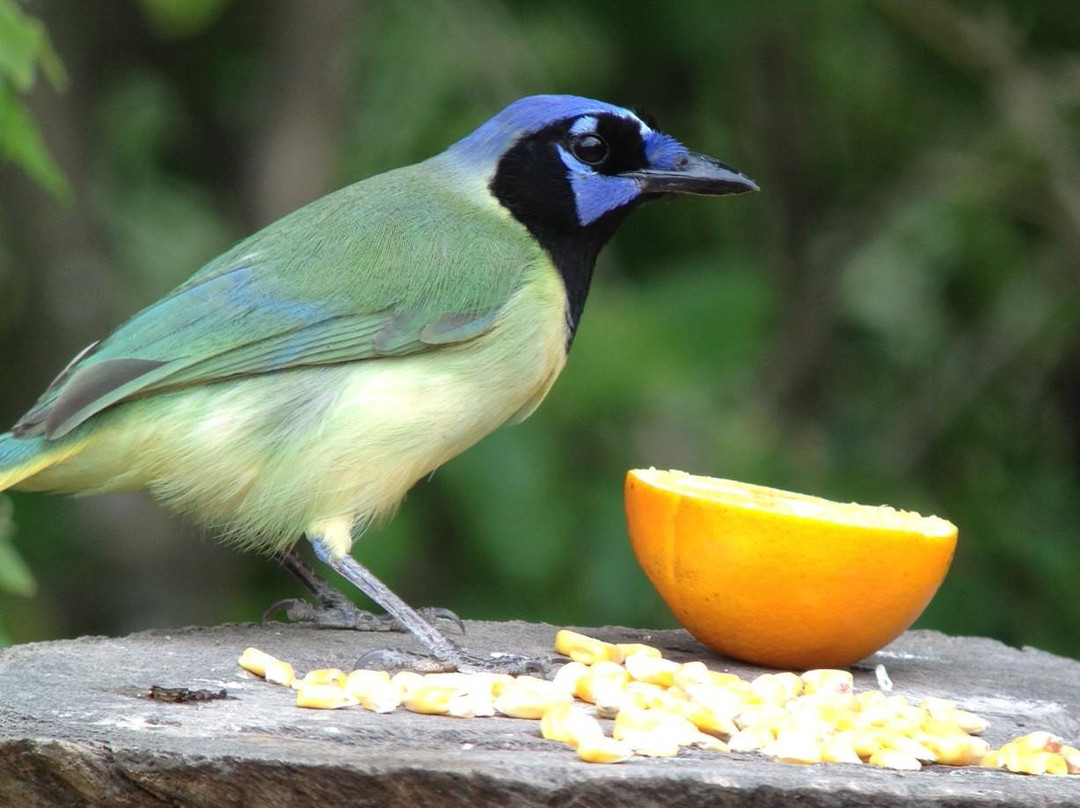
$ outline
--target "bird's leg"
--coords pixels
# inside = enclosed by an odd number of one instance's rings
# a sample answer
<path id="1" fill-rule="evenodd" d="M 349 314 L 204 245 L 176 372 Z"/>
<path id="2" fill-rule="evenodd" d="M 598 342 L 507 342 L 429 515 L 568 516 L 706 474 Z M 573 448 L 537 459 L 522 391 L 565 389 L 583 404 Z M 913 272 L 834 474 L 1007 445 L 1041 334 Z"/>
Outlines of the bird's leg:
<path id="1" fill-rule="evenodd" d="M 317 539 L 311 539 L 317 556 L 387 611 L 399 625 L 410 631 L 430 652 L 429 656 L 393 649 L 374 651 L 364 655 L 356 667 L 378 667 L 390 670 L 414 670 L 424 672 L 453 671 L 490 671 L 517 674 L 546 672 L 547 661 L 511 655 L 503 655 L 484 658 L 468 653 L 439 631 L 427 620 L 407 604 L 368 570 L 347 554 L 335 558 L 327 546 Z"/>
<path id="2" fill-rule="evenodd" d="M 270 606 L 263 615 L 263 623 L 267 622 L 276 612 L 283 611 L 290 621 L 311 623 L 328 628 L 374 631 L 402 631 L 409 630 L 390 613 L 379 615 L 359 609 L 347 597 L 319 575 L 292 547 L 277 553 L 273 558 L 300 582 L 314 596 L 315 604 L 301 599 L 284 599 Z M 426 608 L 419 611 L 427 621 L 444 620 L 451 622 L 463 633 L 464 626 L 460 618 L 450 610 L 439 608 Z"/>

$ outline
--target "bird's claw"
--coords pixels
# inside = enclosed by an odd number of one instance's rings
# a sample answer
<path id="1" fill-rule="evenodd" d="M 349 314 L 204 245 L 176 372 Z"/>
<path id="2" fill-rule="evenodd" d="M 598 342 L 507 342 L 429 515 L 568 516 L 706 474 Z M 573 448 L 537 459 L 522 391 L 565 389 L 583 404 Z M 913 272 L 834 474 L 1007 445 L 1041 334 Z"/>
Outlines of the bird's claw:
<path id="1" fill-rule="evenodd" d="M 509 654 L 494 654 L 488 657 L 483 657 L 464 651 L 455 645 L 452 652 L 445 658 L 393 648 L 369 651 L 360 657 L 354 665 L 359 669 L 385 670 L 390 672 L 409 671 L 420 673 L 460 672 L 465 673 L 498 673 L 514 675 L 531 675 L 546 678 L 554 662 L 553 658 L 535 658 Z"/>
<path id="2" fill-rule="evenodd" d="M 265 626 L 276 613 L 283 612 L 289 622 L 309 623 L 326 628 L 366 631 L 407 631 L 391 614 L 376 614 L 359 609 L 347 601 L 319 605 L 300 599 L 282 599 L 272 605 L 263 613 L 262 622 Z M 439 607 L 429 607 L 417 610 L 422 618 L 433 625 L 440 620 L 453 624 L 463 635 L 465 631 L 463 620 L 453 611 Z"/>

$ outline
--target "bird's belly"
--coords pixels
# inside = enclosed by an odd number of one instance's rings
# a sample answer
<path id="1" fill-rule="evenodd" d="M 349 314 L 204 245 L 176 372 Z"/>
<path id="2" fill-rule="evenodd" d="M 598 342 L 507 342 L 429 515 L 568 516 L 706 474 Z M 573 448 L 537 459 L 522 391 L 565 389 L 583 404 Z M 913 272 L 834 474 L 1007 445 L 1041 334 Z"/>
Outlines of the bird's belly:
<path id="1" fill-rule="evenodd" d="M 285 545 L 318 521 L 348 517 L 363 523 L 390 514 L 413 483 L 518 414 L 531 411 L 548 390 L 565 362 L 566 328 L 564 299 L 557 274 L 544 272 L 531 280 L 511 299 L 493 330 L 470 342 L 412 355 L 251 377 L 137 400 L 116 408 L 85 452 L 50 471 L 49 487 L 114 490 L 145 485 L 169 505 L 246 543 Z"/>

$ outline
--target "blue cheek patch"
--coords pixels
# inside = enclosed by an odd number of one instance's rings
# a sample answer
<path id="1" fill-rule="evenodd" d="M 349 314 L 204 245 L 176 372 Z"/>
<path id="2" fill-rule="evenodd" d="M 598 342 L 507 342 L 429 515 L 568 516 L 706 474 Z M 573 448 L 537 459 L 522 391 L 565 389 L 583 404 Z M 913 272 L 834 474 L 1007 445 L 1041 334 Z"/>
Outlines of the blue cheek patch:
<path id="1" fill-rule="evenodd" d="M 572 191 L 574 195 L 576 212 L 579 225 L 587 226 L 606 214 L 631 202 L 640 194 L 637 182 L 630 178 L 599 174 L 577 160 L 560 145 L 558 149 L 563 163 L 567 168 Z"/>
<path id="2" fill-rule="evenodd" d="M 691 152 L 674 138 L 668 135 L 653 131 L 649 131 L 644 134 L 645 155 L 650 168 L 657 170 L 675 170 L 682 167 Z"/>

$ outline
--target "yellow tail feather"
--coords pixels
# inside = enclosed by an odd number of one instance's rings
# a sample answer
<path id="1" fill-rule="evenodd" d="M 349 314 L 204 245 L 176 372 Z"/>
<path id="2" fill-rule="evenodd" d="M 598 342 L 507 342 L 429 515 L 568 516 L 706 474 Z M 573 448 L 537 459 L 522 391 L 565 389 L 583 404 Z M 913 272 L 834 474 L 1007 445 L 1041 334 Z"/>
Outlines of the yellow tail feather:
<path id="1" fill-rule="evenodd" d="M 39 451 L 34 451 L 22 462 L 10 467 L 0 470 L 0 491 L 6 490 L 52 466 L 57 464 L 81 452 L 89 444 L 89 439 L 73 441 L 66 441 L 54 446 L 38 447 Z M 13 440 L 7 436 L 2 437 Z"/>

